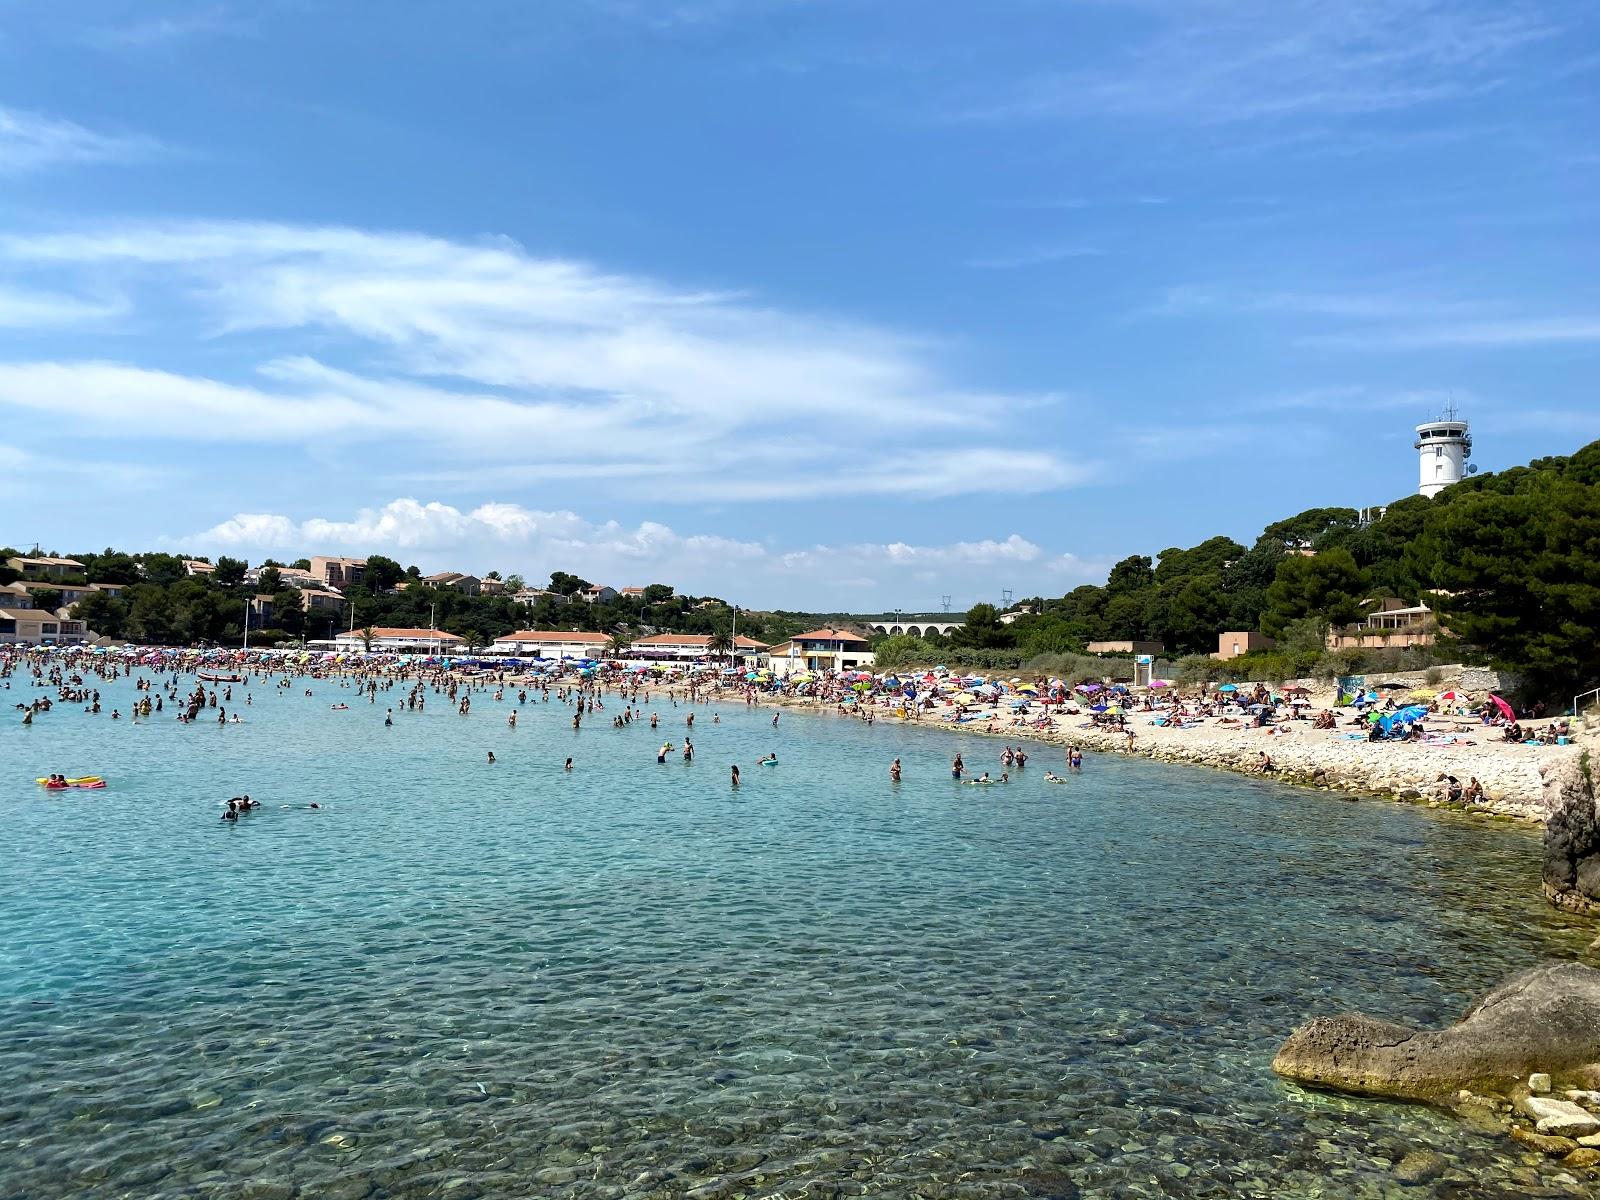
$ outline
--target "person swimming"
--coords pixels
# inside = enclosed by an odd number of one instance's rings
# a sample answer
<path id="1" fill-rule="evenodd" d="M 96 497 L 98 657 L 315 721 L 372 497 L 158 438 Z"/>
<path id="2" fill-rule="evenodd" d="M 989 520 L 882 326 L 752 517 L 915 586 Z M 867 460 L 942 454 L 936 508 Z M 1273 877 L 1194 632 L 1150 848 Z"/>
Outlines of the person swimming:
<path id="1" fill-rule="evenodd" d="M 1066 779 L 1056 775 L 1047 769 L 1045 776 L 1045 782 L 1050 783 L 1065 783 Z"/>
<path id="2" fill-rule="evenodd" d="M 567 757 L 564 766 L 564 770 L 569 772 L 573 770 L 573 757 Z"/>
<path id="3" fill-rule="evenodd" d="M 774 750 L 767 755 L 758 760 L 758 765 L 777 765 L 778 759 Z"/>
<path id="4" fill-rule="evenodd" d="M 487 752 L 487 763 L 491 765 L 495 764 L 497 760 L 493 751 L 491 750 Z"/>

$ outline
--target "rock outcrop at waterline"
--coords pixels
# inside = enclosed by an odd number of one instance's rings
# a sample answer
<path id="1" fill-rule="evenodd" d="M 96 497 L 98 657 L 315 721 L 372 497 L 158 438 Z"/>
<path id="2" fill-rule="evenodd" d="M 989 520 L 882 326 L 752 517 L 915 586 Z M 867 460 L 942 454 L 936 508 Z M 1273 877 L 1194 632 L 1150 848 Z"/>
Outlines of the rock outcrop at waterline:
<path id="1" fill-rule="evenodd" d="M 1362 1094 L 1438 1102 L 1460 1089 L 1501 1091 L 1510 1089 L 1536 1071 L 1560 1075 L 1600 1062 L 1600 971 L 1575 963 L 1546 964 L 1513 977 L 1486 995 L 1458 1023 L 1442 1031 L 1420 1031 L 1360 1014 L 1317 1018 L 1292 1033 L 1271 1064 L 1278 1073 L 1303 1084 Z"/>
<path id="2" fill-rule="evenodd" d="M 1590 755 L 1586 752 L 1576 759 L 1565 761 L 1547 775 L 1544 786 L 1546 811 L 1545 820 L 1543 882 L 1545 896 L 1553 904 L 1568 911 L 1600 916 L 1600 811 Z"/>

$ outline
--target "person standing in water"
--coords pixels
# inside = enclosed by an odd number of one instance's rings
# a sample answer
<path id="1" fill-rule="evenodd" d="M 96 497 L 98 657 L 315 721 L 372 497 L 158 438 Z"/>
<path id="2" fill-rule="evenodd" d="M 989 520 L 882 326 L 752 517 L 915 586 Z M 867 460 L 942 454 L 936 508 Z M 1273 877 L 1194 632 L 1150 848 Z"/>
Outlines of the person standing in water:
<path id="1" fill-rule="evenodd" d="M 731 786 L 737 788 L 740 783 L 740 772 L 738 766 L 735 764 L 731 766 Z"/>
<path id="2" fill-rule="evenodd" d="M 898 783 L 901 779 L 902 772 L 900 759 L 896 758 L 892 763 L 889 772 L 889 776 L 892 782 Z"/>
<path id="3" fill-rule="evenodd" d="M 961 781 L 964 771 L 964 764 L 959 751 L 953 761 L 951 770 L 953 779 Z"/>

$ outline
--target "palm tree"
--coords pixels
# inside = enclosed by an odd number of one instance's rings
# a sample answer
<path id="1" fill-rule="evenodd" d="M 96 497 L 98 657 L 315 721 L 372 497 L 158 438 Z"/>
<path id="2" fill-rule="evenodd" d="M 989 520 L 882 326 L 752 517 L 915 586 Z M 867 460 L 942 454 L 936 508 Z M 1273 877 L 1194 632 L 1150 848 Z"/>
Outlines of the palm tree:
<path id="1" fill-rule="evenodd" d="M 613 659 L 620 658 L 631 650 L 634 638 L 626 626 L 619 625 L 614 630 L 607 645 L 607 653 Z"/>
<path id="2" fill-rule="evenodd" d="M 734 648 L 734 642 L 728 630 L 719 627 L 709 637 L 707 645 L 708 652 L 714 657 L 729 656 Z"/>
<path id="3" fill-rule="evenodd" d="M 376 635 L 374 627 L 369 624 L 362 627 L 359 631 L 359 635 L 362 640 L 365 654 L 372 654 L 373 640 Z"/>

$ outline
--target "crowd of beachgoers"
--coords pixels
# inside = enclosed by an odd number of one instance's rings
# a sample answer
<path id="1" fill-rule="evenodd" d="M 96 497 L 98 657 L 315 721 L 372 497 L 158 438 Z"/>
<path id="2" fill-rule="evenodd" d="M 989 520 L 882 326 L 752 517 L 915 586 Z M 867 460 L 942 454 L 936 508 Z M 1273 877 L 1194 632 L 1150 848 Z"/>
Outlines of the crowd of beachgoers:
<path id="1" fill-rule="evenodd" d="M 1125 683 L 966 675 L 941 667 L 894 672 L 797 672 L 781 678 L 768 671 L 715 664 L 613 663 L 584 660 L 512 660 L 213 649 L 0 647 L 0 685 L 10 691 L 20 676 L 29 691 L 12 702 L 24 724 L 64 703 L 113 720 L 240 723 L 253 700 L 250 686 L 292 690 L 317 680 L 332 680 L 374 705 L 382 692 L 389 723 L 396 709 L 424 709 L 430 698 L 470 714 L 474 695 L 486 691 L 492 701 L 556 700 L 574 707 L 573 726 L 601 719 L 620 726 L 661 719 L 647 705 L 785 705 L 867 722 L 905 721 L 1007 738 L 999 779 L 967 772 L 957 756 L 951 775 L 968 782 L 999 783 L 1026 761 L 1023 741 L 1059 743 L 1067 769 L 1082 765 L 1082 750 L 1111 751 L 1219 766 L 1358 790 L 1414 791 L 1442 802 L 1495 805 L 1529 816 L 1536 803 L 1540 772 L 1527 756 L 1534 748 L 1566 746 L 1574 734 L 1565 720 L 1518 713 L 1502 696 L 1381 683 L 1349 691 L 1232 683 L 1183 688 L 1158 679 L 1138 688 Z M 138 697 L 128 711 L 104 710 L 98 684 L 132 678 Z M 657 755 L 695 753 L 687 732 L 681 747 L 666 740 Z M 1349 752 L 1353 746 L 1384 748 L 1381 759 Z M 518 720 L 515 702 L 506 720 Z"/>

